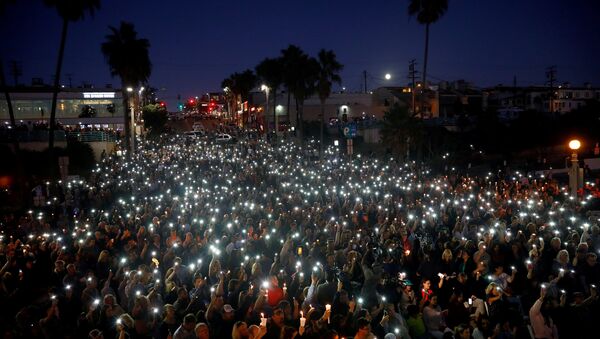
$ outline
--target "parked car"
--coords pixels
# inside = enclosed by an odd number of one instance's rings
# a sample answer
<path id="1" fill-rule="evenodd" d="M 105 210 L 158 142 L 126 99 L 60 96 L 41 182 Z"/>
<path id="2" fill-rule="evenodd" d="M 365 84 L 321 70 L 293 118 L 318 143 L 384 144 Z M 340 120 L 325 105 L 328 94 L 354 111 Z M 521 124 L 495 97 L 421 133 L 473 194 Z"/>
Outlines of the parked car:
<path id="1" fill-rule="evenodd" d="M 204 131 L 188 131 L 183 134 L 188 138 L 193 139 L 198 139 L 205 136 L 206 135 Z"/>
<path id="2" fill-rule="evenodd" d="M 204 127 L 201 123 L 197 122 L 195 122 L 192 127 L 192 130 L 195 131 L 204 131 Z"/>
<path id="3" fill-rule="evenodd" d="M 218 142 L 231 142 L 235 141 L 235 138 L 228 134 L 224 133 L 220 133 L 216 135 L 216 137 L 215 141 Z"/>

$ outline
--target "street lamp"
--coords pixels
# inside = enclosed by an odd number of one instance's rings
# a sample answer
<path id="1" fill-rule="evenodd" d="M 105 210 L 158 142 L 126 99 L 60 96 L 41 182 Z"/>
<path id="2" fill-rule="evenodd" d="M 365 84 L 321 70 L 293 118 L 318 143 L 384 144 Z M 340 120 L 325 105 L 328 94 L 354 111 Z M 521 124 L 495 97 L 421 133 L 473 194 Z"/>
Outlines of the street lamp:
<path id="1" fill-rule="evenodd" d="M 385 79 L 388 80 L 392 79 L 391 78 L 391 74 L 387 73 L 385 75 Z"/>
<path id="2" fill-rule="evenodd" d="M 269 109 L 269 93 L 270 89 L 267 85 L 263 84 L 262 84 L 260 88 L 266 95 L 266 101 L 265 110 L 263 114 L 265 125 L 265 132 L 268 136 L 269 125 L 269 122 L 267 118 L 268 117 Z M 274 121 L 275 129 L 273 130 L 277 131 L 277 127 L 275 111 L 274 113 Z"/>
<path id="3" fill-rule="evenodd" d="M 572 150 L 571 161 L 571 167 L 568 172 L 569 174 L 569 184 L 570 194 L 575 197 L 577 197 L 577 190 L 582 187 L 583 181 L 583 169 L 579 169 L 579 164 L 577 156 L 577 150 L 581 148 L 581 143 L 578 139 L 574 139 L 568 142 L 568 147 Z"/>

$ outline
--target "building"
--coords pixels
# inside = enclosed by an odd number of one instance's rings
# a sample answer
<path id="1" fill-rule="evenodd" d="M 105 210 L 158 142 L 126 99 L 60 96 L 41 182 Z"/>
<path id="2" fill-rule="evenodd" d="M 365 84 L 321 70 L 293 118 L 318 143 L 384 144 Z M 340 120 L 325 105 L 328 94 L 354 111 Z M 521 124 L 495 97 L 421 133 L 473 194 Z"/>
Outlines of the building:
<path id="1" fill-rule="evenodd" d="M 546 86 L 530 86 L 524 87 L 499 85 L 485 90 L 489 96 L 489 104 L 491 108 L 497 111 L 505 111 L 507 110 L 520 112 L 530 110 L 549 113 L 566 113 L 585 106 L 589 100 L 600 100 L 600 88 L 593 88 L 591 84 L 587 83 L 580 87 L 572 87 L 569 83 L 565 83 L 556 87 L 551 92 L 551 88 Z"/>
<path id="2" fill-rule="evenodd" d="M 90 125 L 107 128 L 122 128 L 123 122 L 123 108 L 122 91 L 108 87 L 106 88 L 61 88 L 57 98 L 56 115 L 56 122 L 65 125 Z M 8 89 L 16 121 L 26 123 L 30 122 L 34 123 L 47 122 L 51 114 L 52 92 L 52 87 L 16 87 Z M 0 100 L 0 122 L 5 123 L 10 121 L 7 102 L 4 96 Z"/>

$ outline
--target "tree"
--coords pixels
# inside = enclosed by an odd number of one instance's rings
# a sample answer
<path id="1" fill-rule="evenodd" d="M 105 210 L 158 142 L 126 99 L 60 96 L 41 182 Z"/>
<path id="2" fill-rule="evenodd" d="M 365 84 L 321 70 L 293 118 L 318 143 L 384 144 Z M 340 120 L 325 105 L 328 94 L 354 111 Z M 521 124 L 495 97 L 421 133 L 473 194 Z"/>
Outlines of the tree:
<path id="1" fill-rule="evenodd" d="M 341 78 L 339 72 L 343 69 L 343 65 L 338 62 L 335 53 L 330 50 L 328 51 L 323 49 L 318 52 L 318 77 L 316 86 L 321 104 L 320 135 L 320 144 L 319 153 L 322 160 L 323 153 L 323 145 L 324 141 L 323 139 L 325 120 L 324 116 L 325 112 L 325 103 L 331 94 L 332 83 L 341 84 Z"/>
<path id="2" fill-rule="evenodd" d="M 164 131 L 166 124 L 168 120 L 168 114 L 165 108 L 159 104 L 148 104 L 142 108 L 142 115 L 144 122 L 144 128 L 150 129 L 150 133 L 154 135 L 158 135 Z"/>
<path id="3" fill-rule="evenodd" d="M 416 16 L 418 23 L 425 25 L 425 49 L 423 67 L 423 79 L 422 81 L 423 85 L 421 96 L 421 109 L 423 109 L 423 102 L 424 98 L 423 93 L 427 88 L 426 78 L 427 74 L 429 39 L 430 24 L 437 22 L 445 13 L 448 8 L 448 0 L 410 0 L 408 8 L 408 12 L 410 16 Z"/>
<path id="4" fill-rule="evenodd" d="M 47 6 L 56 8 L 59 15 L 62 20 L 62 29 L 57 64 L 54 76 L 53 92 L 50 117 L 49 130 L 49 149 L 52 150 L 54 146 L 54 134 L 56 115 L 57 96 L 59 89 L 61 72 L 67 35 L 69 22 L 76 22 L 83 18 L 87 11 L 92 17 L 96 10 L 100 8 L 100 0 L 79 0 L 75 1 L 69 0 L 44 0 L 44 2 Z"/>
<path id="5" fill-rule="evenodd" d="M 248 69 L 241 73 L 236 72 L 231 75 L 227 78 L 223 80 L 221 84 L 223 88 L 228 89 L 224 92 L 232 92 L 229 96 L 233 99 L 234 103 L 233 108 L 235 111 L 237 101 L 240 100 L 242 103 L 248 100 L 250 91 L 256 86 L 257 81 L 257 77 L 252 71 Z M 244 124 L 247 122 L 247 110 L 244 110 L 243 115 Z"/>
<path id="6" fill-rule="evenodd" d="M 6 82 L 2 60 L 0 60 L 0 87 L 2 87 L 7 105 L 7 107 L 9 114 L 10 121 L 12 128 L 16 128 L 16 123 L 14 115 L 14 112 L 10 95 Z M 17 0 L 8 0 L 6 1 L 0 1 L 0 14 L 4 14 L 7 4 L 14 4 Z"/>
<path id="7" fill-rule="evenodd" d="M 407 161 L 408 161 L 410 150 L 410 143 L 418 144 L 422 138 L 422 134 L 423 128 L 421 120 L 410 114 L 407 107 L 394 104 L 390 109 L 390 110 L 384 113 L 383 124 L 381 131 L 381 138 L 383 143 L 390 146 L 400 156 L 406 154 Z"/>
<path id="8" fill-rule="evenodd" d="M 231 76 L 225 79 L 221 82 L 221 86 L 225 94 L 227 105 L 227 111 L 231 120 L 233 113 L 237 111 L 236 107 L 237 105 L 237 92 L 234 92 L 234 88 L 235 84 L 233 78 L 233 74 Z"/>
<path id="9" fill-rule="evenodd" d="M 283 66 L 283 83 L 286 89 L 287 95 L 287 115 L 288 123 L 291 123 L 290 110 L 290 97 L 291 93 L 295 92 L 299 76 L 300 78 L 300 69 L 302 61 L 308 57 L 298 46 L 290 45 L 281 51 L 281 58 Z M 297 116 L 298 118 L 298 112 L 296 112 Z M 298 126 L 298 119 L 296 123 Z"/>
<path id="10" fill-rule="evenodd" d="M 277 129 L 276 116 L 276 112 L 277 90 L 283 81 L 283 63 L 281 58 L 266 58 L 255 67 L 256 74 L 259 79 L 264 82 L 268 89 L 272 94 L 273 100 L 273 114 L 274 132 L 276 133 Z M 268 123 L 267 125 L 267 132 L 268 130 Z"/>
<path id="11" fill-rule="evenodd" d="M 150 44 L 147 39 L 138 38 L 133 24 L 125 22 L 121 22 L 119 29 L 109 26 L 111 34 L 106 36 L 106 40 L 101 46 L 102 52 L 109 66 L 111 76 L 118 76 L 121 80 L 121 88 L 123 97 L 125 146 L 128 151 L 130 147 L 129 134 L 130 127 L 129 122 L 128 96 L 127 87 L 138 87 L 141 83 L 146 83 L 151 73 L 152 65 L 149 56 L 149 50 Z"/>

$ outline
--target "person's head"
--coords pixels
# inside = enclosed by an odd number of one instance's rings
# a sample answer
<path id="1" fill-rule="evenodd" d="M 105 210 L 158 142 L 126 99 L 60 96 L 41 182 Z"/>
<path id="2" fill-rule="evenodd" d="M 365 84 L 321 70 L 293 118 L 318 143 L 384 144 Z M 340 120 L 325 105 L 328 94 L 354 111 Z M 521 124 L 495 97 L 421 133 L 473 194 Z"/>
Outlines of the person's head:
<path id="1" fill-rule="evenodd" d="M 452 251 L 449 249 L 445 249 L 442 254 L 442 259 L 444 262 L 448 262 L 452 261 L 453 257 Z"/>
<path id="2" fill-rule="evenodd" d="M 173 319 L 175 318 L 175 309 L 173 305 L 171 304 L 165 304 L 163 308 L 164 312 L 164 318 Z"/>
<path id="3" fill-rule="evenodd" d="M 89 332 L 88 338 L 91 339 L 104 339 L 103 334 L 100 330 L 96 329 L 93 329 L 93 330 Z"/>
<path id="4" fill-rule="evenodd" d="M 553 237 L 550 243 L 553 250 L 559 250 L 561 247 L 561 241 L 559 237 Z"/>
<path id="5" fill-rule="evenodd" d="M 258 337 L 260 331 L 260 327 L 256 325 L 251 325 L 248 329 L 248 331 L 251 337 L 254 338 Z"/>
<path id="6" fill-rule="evenodd" d="M 591 267 L 595 266 L 597 261 L 597 255 L 594 253 L 588 253 L 586 257 L 586 263 Z"/>
<path id="7" fill-rule="evenodd" d="M 126 331 L 133 328 L 134 324 L 134 320 L 133 319 L 129 314 L 125 313 L 120 316 L 117 321 L 117 328 L 120 332 L 121 327 L 122 328 Z"/>
<path id="8" fill-rule="evenodd" d="M 425 279 L 422 284 L 424 290 L 428 291 L 431 287 L 431 281 L 429 279 Z"/>
<path id="9" fill-rule="evenodd" d="M 194 286 L 195 288 L 199 288 L 204 285 L 205 281 L 204 277 L 202 275 L 198 274 L 194 276 Z"/>
<path id="10" fill-rule="evenodd" d="M 234 325 L 232 331 L 232 339 L 237 339 L 248 338 L 249 336 L 249 331 L 246 323 L 242 321 L 237 321 Z"/>
<path id="11" fill-rule="evenodd" d="M 192 331 L 195 329 L 196 323 L 196 318 L 194 314 L 189 313 L 184 317 L 182 325 L 187 331 Z"/>
<path id="12" fill-rule="evenodd" d="M 284 319 L 284 313 L 283 309 L 278 308 L 273 311 L 273 314 L 271 318 L 273 323 L 274 323 L 278 326 L 279 326 L 283 325 Z"/>
<path id="13" fill-rule="evenodd" d="M 470 327 L 465 324 L 461 324 L 456 327 L 454 332 L 455 334 L 455 338 L 458 339 L 470 339 L 471 337 L 471 332 Z"/>
<path id="14" fill-rule="evenodd" d="M 223 309 L 223 319 L 226 320 L 230 320 L 234 319 L 235 314 L 234 313 L 235 310 L 233 308 L 230 304 L 225 304 L 222 309 Z"/>
<path id="15" fill-rule="evenodd" d="M 368 319 L 364 318 L 359 318 L 357 321 L 357 331 L 356 336 L 360 336 L 364 337 L 368 335 L 371 331 L 370 322 Z"/>
<path id="16" fill-rule="evenodd" d="M 209 328 L 207 324 L 205 323 L 198 323 L 195 327 L 194 331 L 198 339 L 209 339 Z"/>
<path id="17" fill-rule="evenodd" d="M 55 270 L 56 272 L 60 272 L 64 271 L 65 267 L 65 262 L 62 260 L 56 260 L 55 263 Z"/>
<path id="18" fill-rule="evenodd" d="M 468 279 L 467 274 L 466 274 L 462 272 L 460 273 L 459 273 L 457 277 L 457 281 L 462 284 L 466 284 Z"/>
<path id="19" fill-rule="evenodd" d="M 435 307 L 438 305 L 438 299 L 437 295 L 432 295 L 430 298 L 430 306 Z"/>
<path id="20" fill-rule="evenodd" d="M 567 250 L 560 250 L 558 253 L 556 258 L 559 263 L 563 265 L 566 265 L 569 261 L 569 254 Z"/>

